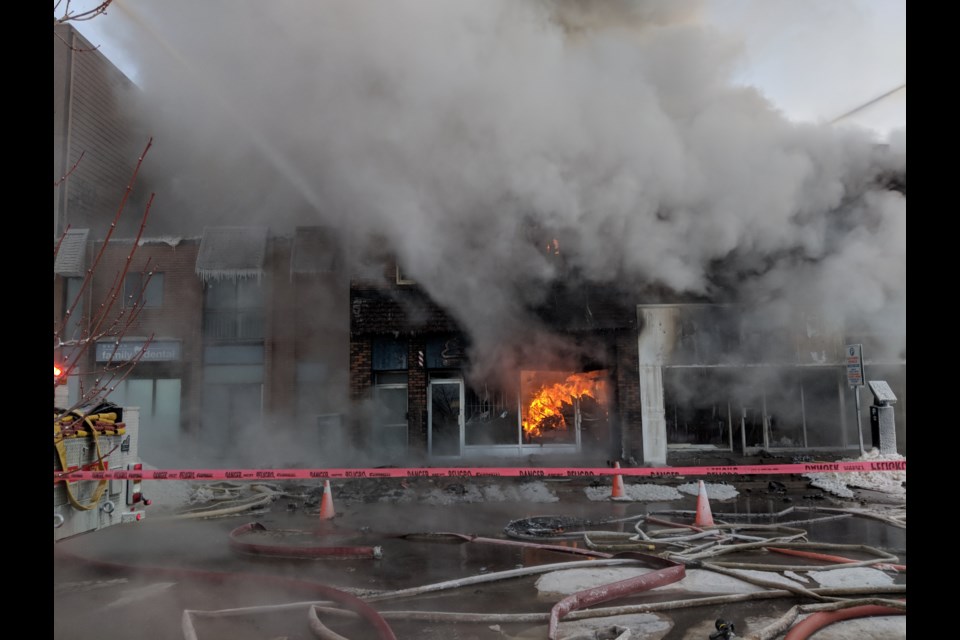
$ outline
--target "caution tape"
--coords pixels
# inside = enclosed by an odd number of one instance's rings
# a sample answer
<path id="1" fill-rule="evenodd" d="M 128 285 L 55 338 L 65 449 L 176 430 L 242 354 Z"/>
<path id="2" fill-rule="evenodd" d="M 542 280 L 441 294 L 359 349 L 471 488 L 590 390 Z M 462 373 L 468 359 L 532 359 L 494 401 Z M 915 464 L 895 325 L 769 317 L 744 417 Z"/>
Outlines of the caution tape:
<path id="1" fill-rule="evenodd" d="M 137 471 L 125 470 L 54 472 L 54 481 L 68 480 L 103 480 L 110 479 L 215 481 L 230 480 L 273 480 L 387 478 L 526 477 L 552 478 L 597 477 L 620 475 L 634 477 L 664 477 L 730 475 L 763 475 L 849 472 L 906 471 L 906 459 L 898 460 L 834 462 L 761 465 L 699 466 L 687 467 L 589 468 L 471 467 L 455 468 L 437 467 L 395 468 L 269 469 L 242 469 L 146 470 Z"/>

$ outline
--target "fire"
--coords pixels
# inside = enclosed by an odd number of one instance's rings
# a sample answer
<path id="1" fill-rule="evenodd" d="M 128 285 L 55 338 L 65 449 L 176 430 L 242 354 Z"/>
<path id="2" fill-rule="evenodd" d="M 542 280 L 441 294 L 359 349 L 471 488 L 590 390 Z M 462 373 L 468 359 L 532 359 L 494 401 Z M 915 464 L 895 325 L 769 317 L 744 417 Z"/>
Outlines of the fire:
<path id="1" fill-rule="evenodd" d="M 530 437 L 540 437 L 545 430 L 565 430 L 569 427 L 562 412 L 564 404 L 570 405 L 586 396 L 605 403 L 606 387 L 606 380 L 595 373 L 589 374 L 572 374 L 562 381 L 552 384 L 544 384 L 535 392 L 524 413 L 522 424 L 523 431 Z"/>

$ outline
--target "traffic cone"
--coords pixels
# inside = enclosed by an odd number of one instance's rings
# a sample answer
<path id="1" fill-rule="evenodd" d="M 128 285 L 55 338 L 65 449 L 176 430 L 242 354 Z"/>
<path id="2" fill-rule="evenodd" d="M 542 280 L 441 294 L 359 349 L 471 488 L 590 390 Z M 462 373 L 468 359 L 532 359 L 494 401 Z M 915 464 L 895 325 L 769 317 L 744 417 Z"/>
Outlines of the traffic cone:
<path id="1" fill-rule="evenodd" d="M 320 509 L 319 518 L 322 520 L 332 519 L 336 516 L 332 498 L 332 493 L 329 480 L 325 480 L 323 494 Z"/>
<path id="2" fill-rule="evenodd" d="M 714 522 L 711 509 L 709 503 L 706 487 L 702 479 L 699 483 L 699 490 L 696 511 L 696 515 L 694 524 L 697 526 L 706 527 L 714 526 Z"/>
<path id="3" fill-rule="evenodd" d="M 613 477 L 613 483 L 611 497 L 613 499 L 625 497 L 625 493 L 623 480 L 621 474 L 615 474 Z M 615 464 L 615 469 L 620 469 L 620 464 L 618 460 Z"/>

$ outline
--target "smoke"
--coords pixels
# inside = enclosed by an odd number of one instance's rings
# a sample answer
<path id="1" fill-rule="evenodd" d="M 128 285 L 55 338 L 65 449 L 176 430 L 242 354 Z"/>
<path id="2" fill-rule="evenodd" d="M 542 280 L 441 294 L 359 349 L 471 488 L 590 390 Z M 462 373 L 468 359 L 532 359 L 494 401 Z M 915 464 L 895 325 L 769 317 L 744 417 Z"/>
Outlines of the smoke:
<path id="1" fill-rule="evenodd" d="M 653 285 L 687 295 L 766 305 L 781 316 L 812 312 L 842 321 L 851 317 L 889 318 L 905 326 L 905 292 L 905 196 L 887 190 L 883 178 L 905 174 L 905 134 L 880 148 L 866 131 L 790 122 L 757 91 L 732 81 L 743 44 L 707 26 L 701 1 L 606 2 L 515 0 L 398 0 L 394 2 L 234 3 L 126 0 L 116 10 L 129 25 L 127 51 L 134 57 L 156 140 L 152 158 L 157 201 L 152 224 L 158 229 L 207 224 L 269 224 L 276 233 L 305 222 L 333 225 L 351 254 L 372 233 L 388 237 L 406 273 L 452 314 L 471 337 L 473 361 L 482 372 L 494 372 L 535 352 L 559 349 L 529 312 L 562 272 L 539 248 L 558 237 L 565 264 L 590 282 L 617 282 L 625 290 Z"/>

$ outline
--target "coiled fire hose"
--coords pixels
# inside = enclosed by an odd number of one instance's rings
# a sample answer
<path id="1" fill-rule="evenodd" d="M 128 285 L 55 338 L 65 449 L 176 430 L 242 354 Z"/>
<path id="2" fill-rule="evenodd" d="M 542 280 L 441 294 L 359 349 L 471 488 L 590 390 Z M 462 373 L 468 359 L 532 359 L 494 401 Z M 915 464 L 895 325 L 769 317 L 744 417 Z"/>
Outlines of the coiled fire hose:
<path id="1" fill-rule="evenodd" d="M 97 462 L 90 468 L 102 471 L 106 470 L 106 465 L 100 446 L 98 435 L 100 428 L 97 422 L 114 425 L 118 414 L 114 412 L 106 412 L 83 416 L 75 413 L 65 416 L 78 419 L 89 428 L 89 432 L 93 439 L 97 457 Z M 90 502 L 86 504 L 81 503 L 74 493 L 68 480 L 63 480 L 69 501 L 74 508 L 83 511 L 93 510 L 99 502 L 107 486 L 107 479 L 101 479 L 93 493 Z M 63 472 L 68 472 L 68 466 L 65 439 L 63 431 L 63 421 L 55 416 L 53 426 L 54 446 Z"/>

